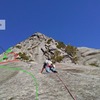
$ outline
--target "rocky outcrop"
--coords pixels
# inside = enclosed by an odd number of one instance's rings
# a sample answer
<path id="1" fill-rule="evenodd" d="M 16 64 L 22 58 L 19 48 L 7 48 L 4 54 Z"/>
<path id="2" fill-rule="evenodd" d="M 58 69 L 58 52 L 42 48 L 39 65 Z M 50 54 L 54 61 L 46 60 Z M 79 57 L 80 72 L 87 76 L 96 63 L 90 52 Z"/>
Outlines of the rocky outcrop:
<path id="1" fill-rule="evenodd" d="M 64 42 L 57 41 L 50 37 L 48 37 L 43 34 L 39 32 L 37 32 L 35 33 L 27 39 L 19 43 L 15 46 L 11 48 L 12 51 L 19 54 L 19 58 L 18 59 L 25 61 L 34 62 L 43 63 L 45 59 L 49 58 L 53 59 L 51 60 L 57 62 L 62 62 L 64 63 L 69 62 L 67 63 L 71 62 L 76 64 L 80 64 L 87 65 L 95 66 L 99 67 L 100 65 L 100 50 L 88 48 L 87 47 L 83 47 L 77 48 L 77 49 L 72 46 L 68 45 L 68 46 L 63 43 Z M 8 60 L 10 60 L 14 59 L 12 54 L 8 54 L 7 57 L 8 55 Z M 1 56 L 0 54 L 0 58 L 1 58 L 5 55 L 3 53 Z M 68 50 L 66 50 L 66 46 L 67 47 L 69 46 Z"/>
<path id="2" fill-rule="evenodd" d="M 28 61 L 32 61 L 42 63 L 45 59 L 50 58 L 51 58 L 56 54 L 54 53 L 58 51 L 59 53 L 60 51 L 59 56 L 63 56 L 63 58 L 68 54 L 64 51 L 64 48 L 62 51 L 62 48 L 58 48 L 57 45 L 58 45 L 58 41 L 57 41 L 52 38 L 50 38 L 41 33 L 37 32 L 35 33 L 27 39 L 26 40 L 21 42 L 15 46 L 11 48 L 12 50 L 13 51 L 17 53 L 22 53 L 27 54 L 25 55 L 30 58 L 29 59 Z M 61 59 L 62 62 L 64 60 L 62 59 Z"/>
<path id="3" fill-rule="evenodd" d="M 81 54 L 79 62 L 80 63 L 84 65 L 88 65 L 100 67 L 100 50 L 93 49 L 91 48 L 82 47 L 78 48 L 78 49 Z"/>

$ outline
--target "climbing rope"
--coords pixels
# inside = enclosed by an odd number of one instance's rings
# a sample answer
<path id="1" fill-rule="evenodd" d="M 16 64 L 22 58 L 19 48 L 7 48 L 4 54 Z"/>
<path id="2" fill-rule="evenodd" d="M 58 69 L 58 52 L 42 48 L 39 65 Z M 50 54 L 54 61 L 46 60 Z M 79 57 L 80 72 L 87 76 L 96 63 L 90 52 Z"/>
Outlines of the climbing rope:
<path id="1" fill-rule="evenodd" d="M 62 83 L 70 95 L 73 99 L 73 100 L 77 100 L 75 98 L 70 91 L 61 78 L 60 78 L 58 73 L 56 73 L 56 75 Z"/>

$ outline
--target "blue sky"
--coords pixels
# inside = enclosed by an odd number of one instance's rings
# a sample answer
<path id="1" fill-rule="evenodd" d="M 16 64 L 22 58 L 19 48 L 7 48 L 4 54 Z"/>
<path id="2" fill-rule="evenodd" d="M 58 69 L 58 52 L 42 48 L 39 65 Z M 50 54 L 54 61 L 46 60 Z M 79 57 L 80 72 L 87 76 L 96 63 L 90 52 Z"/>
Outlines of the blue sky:
<path id="1" fill-rule="evenodd" d="M 1 46 L 5 49 L 15 45 L 23 40 L 27 39 L 30 36 L 35 32 L 40 32 L 44 34 L 57 40 L 59 40 L 65 43 L 66 44 L 70 43 L 72 45 L 79 47 L 85 46 L 86 47 L 95 48 L 100 49 L 100 24 L 100 0 L 0 0 L 0 19 L 5 19 L 6 21 L 6 30 L 0 31 L 0 46 Z"/>

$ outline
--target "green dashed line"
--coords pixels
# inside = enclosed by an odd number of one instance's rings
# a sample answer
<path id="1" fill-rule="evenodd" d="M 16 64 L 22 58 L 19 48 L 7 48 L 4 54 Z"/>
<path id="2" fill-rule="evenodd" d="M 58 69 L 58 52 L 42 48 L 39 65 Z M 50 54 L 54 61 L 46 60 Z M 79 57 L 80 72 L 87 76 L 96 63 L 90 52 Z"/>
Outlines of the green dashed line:
<path id="1" fill-rule="evenodd" d="M 7 54 L 13 51 L 9 48 L 9 49 L 6 50 L 4 54 L 3 58 L 0 59 L 0 63 L 1 62 L 5 59 L 7 59 Z"/>
<path id="2" fill-rule="evenodd" d="M 15 68 L 7 66 L 0 66 L 0 68 L 11 70 L 14 70 L 21 71 L 31 76 L 33 79 L 35 83 L 36 89 L 36 100 L 38 100 L 38 85 L 36 79 L 33 74 L 27 71 L 20 68 Z"/>

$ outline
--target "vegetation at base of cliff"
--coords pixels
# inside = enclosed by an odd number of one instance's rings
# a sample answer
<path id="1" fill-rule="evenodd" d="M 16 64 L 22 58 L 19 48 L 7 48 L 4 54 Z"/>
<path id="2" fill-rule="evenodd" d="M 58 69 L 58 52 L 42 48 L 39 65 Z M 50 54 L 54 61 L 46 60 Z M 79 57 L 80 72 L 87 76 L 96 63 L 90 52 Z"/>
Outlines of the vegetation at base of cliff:
<path id="1" fill-rule="evenodd" d="M 29 57 L 24 53 L 19 52 L 19 55 L 22 60 L 29 60 Z"/>
<path id="2" fill-rule="evenodd" d="M 62 42 L 58 41 L 57 48 L 62 49 L 60 48 L 65 48 L 67 46 Z"/>
<path id="3" fill-rule="evenodd" d="M 78 61 L 77 53 L 78 49 L 76 47 L 72 46 L 70 44 L 66 46 L 65 51 L 71 58 L 72 62 L 75 63 Z"/>

